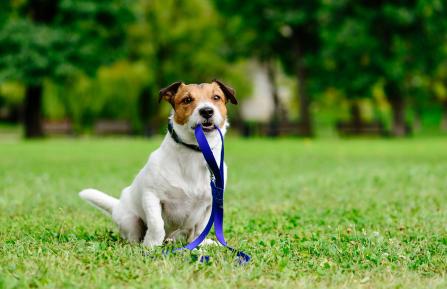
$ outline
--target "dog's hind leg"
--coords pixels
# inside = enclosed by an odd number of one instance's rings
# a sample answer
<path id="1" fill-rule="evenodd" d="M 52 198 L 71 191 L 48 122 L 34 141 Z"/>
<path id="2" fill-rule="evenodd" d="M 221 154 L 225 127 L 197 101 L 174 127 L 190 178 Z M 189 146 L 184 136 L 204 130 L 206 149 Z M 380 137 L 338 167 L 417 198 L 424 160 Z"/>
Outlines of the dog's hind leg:
<path id="1" fill-rule="evenodd" d="M 144 234 L 146 230 L 146 226 L 142 219 L 124 206 L 120 204 L 114 208 L 112 216 L 114 222 L 118 225 L 121 236 L 131 242 L 137 243 L 142 241 Z"/>

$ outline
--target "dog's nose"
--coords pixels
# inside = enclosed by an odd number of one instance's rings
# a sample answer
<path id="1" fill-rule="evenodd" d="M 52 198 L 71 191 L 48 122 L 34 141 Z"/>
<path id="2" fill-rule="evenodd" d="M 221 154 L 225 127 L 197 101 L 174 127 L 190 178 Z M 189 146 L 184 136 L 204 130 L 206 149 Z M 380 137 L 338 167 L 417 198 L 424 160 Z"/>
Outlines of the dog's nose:
<path id="1" fill-rule="evenodd" d="M 203 117 L 207 119 L 211 118 L 213 116 L 214 112 L 213 108 L 209 107 L 204 107 L 199 110 L 199 114 Z"/>

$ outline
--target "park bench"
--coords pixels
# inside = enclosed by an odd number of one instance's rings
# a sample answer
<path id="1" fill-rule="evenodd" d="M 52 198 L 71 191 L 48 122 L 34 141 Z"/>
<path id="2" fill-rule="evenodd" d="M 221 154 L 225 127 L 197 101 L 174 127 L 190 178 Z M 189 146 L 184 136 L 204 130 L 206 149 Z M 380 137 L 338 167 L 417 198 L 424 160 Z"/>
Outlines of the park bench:
<path id="1" fill-rule="evenodd" d="M 60 120 L 44 120 L 43 123 L 43 130 L 45 135 L 73 135 L 74 133 L 73 126 L 71 121 L 67 119 L 64 119 Z"/>
<path id="2" fill-rule="evenodd" d="M 386 136 L 389 134 L 385 128 L 382 122 L 377 121 L 371 122 L 354 122 L 350 121 L 346 122 L 339 121 L 336 125 L 337 132 L 342 136 Z"/>
<path id="3" fill-rule="evenodd" d="M 94 128 L 94 133 L 98 135 L 128 135 L 132 133 L 132 128 L 129 122 L 125 120 L 100 120 L 95 123 Z"/>
<path id="4" fill-rule="evenodd" d="M 273 124 L 269 123 L 253 122 L 244 122 L 236 126 L 244 137 L 261 136 L 307 136 L 305 127 L 301 123 L 297 122 L 283 122 L 277 125 L 276 129 Z"/>

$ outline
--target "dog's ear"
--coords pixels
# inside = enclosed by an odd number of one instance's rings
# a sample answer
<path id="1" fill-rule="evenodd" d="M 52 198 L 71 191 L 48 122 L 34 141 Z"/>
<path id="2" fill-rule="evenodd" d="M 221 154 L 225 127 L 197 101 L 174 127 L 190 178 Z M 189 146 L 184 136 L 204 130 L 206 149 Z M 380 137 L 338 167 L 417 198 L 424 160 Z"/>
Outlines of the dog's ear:
<path id="1" fill-rule="evenodd" d="M 180 86 L 183 85 L 183 82 L 182 82 L 178 81 L 180 82 L 175 82 L 168 86 L 164 88 L 159 91 L 159 102 L 163 99 L 164 99 L 169 102 L 173 105 L 173 98 L 176 94 Z"/>
<path id="2" fill-rule="evenodd" d="M 213 82 L 217 83 L 220 88 L 223 92 L 227 100 L 228 100 L 233 104 L 237 105 L 238 103 L 238 102 L 235 96 L 235 90 L 229 86 L 216 79 L 214 79 Z"/>

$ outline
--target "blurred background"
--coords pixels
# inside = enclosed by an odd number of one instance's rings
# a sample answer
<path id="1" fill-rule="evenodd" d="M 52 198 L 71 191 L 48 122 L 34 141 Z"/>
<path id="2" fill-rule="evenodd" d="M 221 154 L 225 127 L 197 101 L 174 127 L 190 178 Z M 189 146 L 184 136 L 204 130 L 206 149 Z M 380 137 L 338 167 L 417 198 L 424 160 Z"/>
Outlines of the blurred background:
<path id="1" fill-rule="evenodd" d="M 230 108 L 233 133 L 245 136 L 370 136 L 379 137 L 447 134 L 447 3 L 442 0 L 387 1 L 383 0 L 283 0 L 279 1 L 267 0 L 240 1 L 233 0 L 1 0 L 0 5 L 0 138 L 12 135 L 33 138 L 45 136 L 120 135 L 151 136 L 166 132 L 166 119 L 171 108 L 167 103 L 158 104 L 158 90 L 179 79 L 187 83 L 202 83 L 217 78 L 236 88 L 240 106 Z"/>

